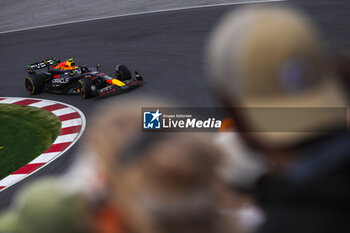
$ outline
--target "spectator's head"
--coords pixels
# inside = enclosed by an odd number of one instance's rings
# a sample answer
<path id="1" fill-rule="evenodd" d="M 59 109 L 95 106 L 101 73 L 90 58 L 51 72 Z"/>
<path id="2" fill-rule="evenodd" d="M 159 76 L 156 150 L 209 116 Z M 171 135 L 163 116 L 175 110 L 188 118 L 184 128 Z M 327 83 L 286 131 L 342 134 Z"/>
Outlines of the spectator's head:
<path id="1" fill-rule="evenodd" d="M 335 113 L 329 110 L 324 110 L 322 114 L 310 111 L 310 108 L 342 108 L 346 106 L 342 91 L 338 84 L 334 72 L 329 64 L 326 53 L 317 31 L 308 18 L 293 9 L 270 6 L 260 6 L 241 9 L 227 15 L 215 30 L 209 45 L 208 56 L 208 65 L 211 75 L 211 84 L 225 107 L 244 107 L 239 111 L 232 110 L 231 113 L 242 131 L 252 130 L 256 132 L 242 134 L 248 143 L 257 147 L 282 148 L 292 147 L 318 135 L 322 129 L 336 128 L 345 124 L 345 114 Z M 306 114 L 302 118 L 274 111 L 279 108 L 299 108 L 300 112 Z M 302 107 L 308 109 L 308 115 L 303 112 Z M 271 108 L 263 110 L 255 108 Z"/>
<path id="2" fill-rule="evenodd" d="M 56 178 L 45 178 L 32 183 L 21 190 L 12 206 L 0 218 L 0 232 L 29 233 L 35 233 L 39 232 L 46 233 L 59 233 L 63 232 L 72 233 L 85 232 L 85 228 L 82 223 L 84 222 L 84 212 L 86 211 L 84 201 L 81 195 L 74 190 L 67 188 L 67 184 Z"/>
<path id="3" fill-rule="evenodd" d="M 154 232 L 159 233 L 168 232 L 196 233 L 217 232 L 214 227 L 218 219 L 216 205 L 218 191 L 215 187 L 216 178 L 215 169 L 221 153 L 211 144 L 211 140 L 199 134 L 185 133 L 147 133 L 141 131 L 141 107 L 148 106 L 169 106 L 156 100 L 138 100 L 129 100 L 127 105 L 110 105 L 104 110 L 99 111 L 99 115 L 91 122 L 91 126 L 87 133 L 85 142 L 90 151 L 97 159 L 105 180 L 108 185 L 110 199 L 122 217 L 125 226 L 133 232 L 142 233 Z"/>
<path id="4" fill-rule="evenodd" d="M 96 229 L 111 229 L 112 232 L 126 232 L 128 227 L 124 220 L 124 216 L 119 207 L 115 205 L 113 198 L 114 193 L 113 182 L 118 173 L 116 164 L 117 164 L 120 151 L 130 142 L 133 142 L 138 135 L 142 133 L 142 107 L 149 106 L 166 106 L 163 102 L 156 99 L 148 98 L 129 98 L 124 102 L 106 102 L 103 107 L 96 108 L 96 113 L 92 118 L 85 134 L 82 152 L 80 158 L 80 162 L 75 169 L 74 176 L 84 173 L 87 181 L 82 183 L 78 182 L 87 192 L 92 204 L 96 210 L 91 217 L 92 227 Z"/>
<path id="5" fill-rule="evenodd" d="M 88 152 L 94 155 L 98 158 L 98 164 L 103 172 L 108 172 L 113 171 L 115 159 L 119 152 L 128 141 L 134 139 L 135 134 L 140 133 L 142 124 L 141 120 L 141 108 L 153 102 L 152 100 L 133 100 L 133 99 L 125 103 L 120 104 L 110 103 L 106 104 L 104 108 L 98 109 L 97 113 L 91 121 L 90 127 L 87 130 L 85 140 L 85 146 Z"/>
<path id="6" fill-rule="evenodd" d="M 173 133 L 169 134 L 151 134 L 141 134 L 138 140 L 127 145 L 121 153 L 119 162 L 114 184 L 116 194 L 116 200 L 132 218 L 130 224 L 137 226 L 137 232 L 146 232 L 148 227 L 160 233 L 182 232 L 187 233 L 197 233 L 215 232 L 215 226 L 217 218 L 217 208 L 218 194 L 215 186 L 216 178 L 215 171 L 220 153 L 209 141 L 204 139 L 199 135 Z M 149 220 L 150 226 L 143 226 L 136 222 L 145 218 Z"/>

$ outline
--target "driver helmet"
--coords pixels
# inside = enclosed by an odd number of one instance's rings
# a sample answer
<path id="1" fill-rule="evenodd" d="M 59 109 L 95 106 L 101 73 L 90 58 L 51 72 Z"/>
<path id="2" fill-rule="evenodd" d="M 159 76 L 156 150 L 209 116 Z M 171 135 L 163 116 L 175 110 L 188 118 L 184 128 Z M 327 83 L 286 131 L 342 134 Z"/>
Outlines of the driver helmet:
<path id="1" fill-rule="evenodd" d="M 76 63 L 73 58 L 71 58 L 66 61 L 66 65 L 67 65 L 69 69 L 77 69 L 78 68 L 76 64 Z"/>

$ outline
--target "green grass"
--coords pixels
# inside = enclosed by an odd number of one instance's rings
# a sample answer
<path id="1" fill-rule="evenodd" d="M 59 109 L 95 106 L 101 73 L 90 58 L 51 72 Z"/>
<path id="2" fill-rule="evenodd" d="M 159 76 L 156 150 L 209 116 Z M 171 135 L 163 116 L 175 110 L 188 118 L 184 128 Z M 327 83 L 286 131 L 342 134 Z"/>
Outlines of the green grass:
<path id="1" fill-rule="evenodd" d="M 60 122 L 59 118 L 50 112 L 42 109 L 26 106 L 7 104 L 0 104 L 0 180 L 28 163 L 50 147 L 60 133 L 61 122 Z"/>

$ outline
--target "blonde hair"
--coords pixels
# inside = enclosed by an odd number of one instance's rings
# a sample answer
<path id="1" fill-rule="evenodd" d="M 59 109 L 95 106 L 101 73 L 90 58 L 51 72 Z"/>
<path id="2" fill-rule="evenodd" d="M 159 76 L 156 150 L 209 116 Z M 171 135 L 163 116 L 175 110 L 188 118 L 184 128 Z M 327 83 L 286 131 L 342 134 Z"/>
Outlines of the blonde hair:
<path id="1" fill-rule="evenodd" d="M 104 109 L 99 111 L 99 115 L 92 120 L 85 139 L 85 144 L 99 160 L 99 166 L 103 169 L 111 188 L 113 202 L 123 215 L 127 226 L 136 233 L 159 233 L 168 232 L 197 233 L 215 232 L 214 227 L 216 219 L 216 191 L 214 185 L 216 177 L 215 169 L 220 157 L 221 152 L 211 143 L 211 138 L 198 133 L 172 133 L 168 134 L 158 133 L 159 137 L 155 139 L 145 148 L 135 153 L 141 154 L 127 163 L 122 163 L 121 158 L 126 149 L 138 146 L 138 138 L 153 137 L 157 133 L 148 133 L 142 132 L 141 127 L 142 112 L 140 107 L 149 106 L 169 106 L 162 102 L 149 99 L 129 100 L 127 104 L 119 105 L 113 104 Z"/>
<path id="2" fill-rule="evenodd" d="M 127 209 L 135 211 L 139 214 L 145 216 L 151 224 L 151 231 L 155 231 L 161 233 L 168 232 L 197 233 L 215 232 L 216 208 L 216 199 L 215 180 L 216 176 L 215 171 L 220 155 L 219 151 L 199 134 L 179 134 L 177 133 L 170 136 L 165 136 L 167 139 L 155 143 L 143 152 L 143 156 L 127 167 L 118 169 L 120 172 L 119 179 L 114 180 L 120 195 L 117 196 L 117 201 Z M 143 225 L 137 232 L 149 232 Z"/>

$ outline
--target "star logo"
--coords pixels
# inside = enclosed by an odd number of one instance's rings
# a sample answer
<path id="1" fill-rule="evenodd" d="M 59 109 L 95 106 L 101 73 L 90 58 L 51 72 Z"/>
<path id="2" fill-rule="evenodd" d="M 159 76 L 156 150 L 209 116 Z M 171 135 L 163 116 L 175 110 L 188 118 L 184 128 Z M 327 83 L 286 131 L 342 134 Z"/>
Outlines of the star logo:
<path id="1" fill-rule="evenodd" d="M 156 109 L 158 110 L 154 113 L 151 113 L 151 114 L 153 117 L 151 121 L 152 122 L 155 120 L 159 121 L 159 117 L 161 116 L 161 112 L 160 114 L 159 109 Z"/>

